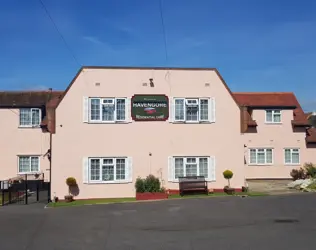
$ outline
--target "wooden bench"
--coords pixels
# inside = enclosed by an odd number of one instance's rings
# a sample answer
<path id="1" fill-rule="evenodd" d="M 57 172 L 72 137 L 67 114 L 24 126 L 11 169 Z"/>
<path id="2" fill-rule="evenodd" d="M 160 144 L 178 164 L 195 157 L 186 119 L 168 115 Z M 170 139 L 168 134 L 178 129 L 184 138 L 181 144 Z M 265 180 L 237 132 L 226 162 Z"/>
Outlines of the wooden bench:
<path id="1" fill-rule="evenodd" d="M 181 196 L 188 192 L 196 192 L 208 194 L 208 191 L 207 182 L 204 177 L 205 176 L 189 176 L 187 177 L 179 177 L 179 191 Z"/>

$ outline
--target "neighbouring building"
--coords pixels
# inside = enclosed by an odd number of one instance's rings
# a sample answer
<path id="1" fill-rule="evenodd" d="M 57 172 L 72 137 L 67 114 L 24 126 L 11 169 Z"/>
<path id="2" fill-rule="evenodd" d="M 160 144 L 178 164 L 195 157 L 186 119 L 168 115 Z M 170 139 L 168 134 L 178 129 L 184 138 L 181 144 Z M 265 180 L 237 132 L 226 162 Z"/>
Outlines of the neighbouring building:
<path id="1" fill-rule="evenodd" d="M 178 192 L 178 176 L 204 175 L 208 182 L 208 187 L 220 192 L 227 183 L 222 174 L 224 170 L 231 169 L 234 174 L 230 185 L 238 189 L 245 185 L 245 179 L 289 179 L 292 168 L 299 168 L 306 162 L 316 162 L 316 128 L 310 128 L 307 118 L 293 93 L 232 93 L 219 73 L 216 69 L 195 68 L 147 68 L 125 67 L 82 67 L 64 92 L 24 92 L 12 94 L 5 92 L 0 93 L 0 113 L 2 120 L 2 146 L 5 150 L 1 163 L 0 179 L 13 177 L 20 173 L 43 173 L 48 177 L 51 164 L 51 195 L 62 199 L 69 192 L 65 182 L 68 177 L 75 177 L 78 183 L 77 199 L 115 197 L 135 197 L 135 179 L 152 174 L 159 177 L 164 187 L 172 192 Z M 51 162 L 47 159 L 47 152 L 51 153 Z M 30 124 L 24 128 L 21 124 Z"/>
<path id="2" fill-rule="evenodd" d="M 14 178 L 18 175 L 28 174 L 30 179 L 42 172 L 45 175 L 37 177 L 44 177 L 45 180 L 49 180 L 49 160 L 48 160 L 50 145 L 50 135 L 47 129 L 47 112 L 46 105 L 49 100 L 62 94 L 62 92 L 38 91 L 26 91 L 24 92 L 12 91 L 0 92 L 0 117 L 1 121 L 0 138 L 0 146 L 1 150 L 0 161 L 0 180 L 6 180 Z"/>

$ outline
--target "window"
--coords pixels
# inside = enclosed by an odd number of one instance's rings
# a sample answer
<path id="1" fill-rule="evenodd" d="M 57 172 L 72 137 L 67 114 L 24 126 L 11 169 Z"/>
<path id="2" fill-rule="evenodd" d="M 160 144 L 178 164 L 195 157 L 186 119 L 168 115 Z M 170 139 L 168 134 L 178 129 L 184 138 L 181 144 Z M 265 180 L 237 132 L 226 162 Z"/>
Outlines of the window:
<path id="1" fill-rule="evenodd" d="M 172 103 L 173 109 L 173 121 L 178 122 L 196 123 L 203 122 L 215 122 L 215 98 L 174 98 Z"/>
<path id="2" fill-rule="evenodd" d="M 300 154 L 299 149 L 291 148 L 288 148 L 284 149 L 284 160 L 285 164 L 291 165 L 296 164 L 294 165 L 299 165 L 300 163 Z"/>
<path id="3" fill-rule="evenodd" d="M 108 183 L 115 182 L 124 182 L 129 181 L 130 177 L 131 170 L 130 169 L 130 164 L 127 158 L 90 158 L 89 161 L 88 171 L 89 181 L 90 183 L 97 182 L 105 183 L 110 182 Z"/>
<path id="4" fill-rule="evenodd" d="M 20 109 L 19 120 L 20 127 L 37 127 L 40 125 L 41 119 L 41 110 L 38 108 L 22 108 L 24 109 Z"/>
<path id="5" fill-rule="evenodd" d="M 37 173 L 40 171 L 39 160 L 39 156 L 19 156 L 18 161 L 18 173 L 21 174 L 33 173 Z"/>
<path id="6" fill-rule="evenodd" d="M 281 123 L 281 110 L 266 110 L 266 123 Z"/>
<path id="7" fill-rule="evenodd" d="M 89 107 L 89 118 L 90 122 L 115 122 L 126 121 L 127 119 L 127 99 L 125 98 L 90 98 Z"/>
<path id="8" fill-rule="evenodd" d="M 213 157 L 170 157 L 169 160 L 169 181 L 178 181 L 179 176 L 180 177 L 195 176 L 204 176 L 207 180 L 212 181 L 210 180 L 215 180 L 215 168 L 214 164 L 215 162 Z"/>
<path id="9" fill-rule="evenodd" d="M 256 149 L 250 149 L 249 159 L 249 163 L 252 165 L 271 165 L 273 162 L 273 149 L 269 148 L 258 148 Z"/>

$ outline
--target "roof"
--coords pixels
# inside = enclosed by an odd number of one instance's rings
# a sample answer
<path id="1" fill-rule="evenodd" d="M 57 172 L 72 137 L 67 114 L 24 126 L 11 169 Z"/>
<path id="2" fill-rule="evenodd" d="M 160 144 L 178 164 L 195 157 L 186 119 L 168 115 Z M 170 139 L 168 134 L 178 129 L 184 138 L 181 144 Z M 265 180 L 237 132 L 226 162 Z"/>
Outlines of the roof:
<path id="1" fill-rule="evenodd" d="M 4 108 L 25 107 L 38 107 L 45 106 L 48 101 L 52 98 L 55 98 L 62 95 L 63 91 L 9 91 L 3 91 L 1 92 L 0 93 L 0 107 Z"/>
<path id="2" fill-rule="evenodd" d="M 307 117 L 300 105 L 294 93 L 292 92 L 241 92 L 233 93 L 238 103 L 242 106 L 246 106 L 252 108 L 270 108 L 274 107 L 294 109 L 294 118 L 292 122 L 294 126 L 308 126 Z"/>

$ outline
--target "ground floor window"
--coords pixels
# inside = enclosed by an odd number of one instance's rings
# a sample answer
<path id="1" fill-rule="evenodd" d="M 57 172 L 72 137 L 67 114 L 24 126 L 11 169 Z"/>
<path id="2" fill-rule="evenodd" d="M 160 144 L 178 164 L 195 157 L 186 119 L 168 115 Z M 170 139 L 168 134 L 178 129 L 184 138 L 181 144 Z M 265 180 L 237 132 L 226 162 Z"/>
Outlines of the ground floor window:
<path id="1" fill-rule="evenodd" d="M 176 157 L 169 157 L 169 181 L 178 181 L 179 176 L 180 177 L 197 176 L 203 176 L 208 180 L 210 181 L 215 180 L 215 161 L 214 157 L 205 156 L 203 157 L 180 157 L 174 156 Z"/>
<path id="2" fill-rule="evenodd" d="M 40 171 L 40 165 L 39 156 L 18 156 L 18 173 L 21 174 L 36 173 Z"/>
<path id="3" fill-rule="evenodd" d="M 273 149 L 271 148 L 253 148 L 249 150 L 249 163 L 252 165 L 271 165 L 273 162 Z"/>
<path id="4" fill-rule="evenodd" d="M 86 172 L 85 177 L 89 183 L 95 183 L 102 182 L 100 183 L 124 182 L 131 181 L 131 159 L 127 157 L 112 157 L 114 158 L 107 157 L 102 158 L 88 158 L 87 163 L 84 167 Z"/>
<path id="5" fill-rule="evenodd" d="M 285 164 L 293 165 L 294 164 L 300 164 L 300 153 L 298 148 L 287 148 L 285 149 L 284 150 L 284 158 Z"/>

